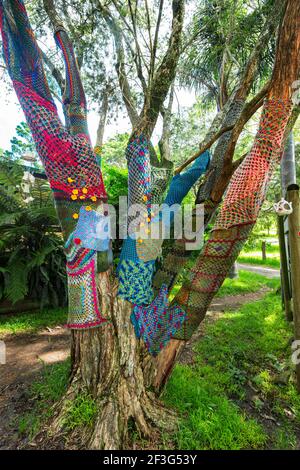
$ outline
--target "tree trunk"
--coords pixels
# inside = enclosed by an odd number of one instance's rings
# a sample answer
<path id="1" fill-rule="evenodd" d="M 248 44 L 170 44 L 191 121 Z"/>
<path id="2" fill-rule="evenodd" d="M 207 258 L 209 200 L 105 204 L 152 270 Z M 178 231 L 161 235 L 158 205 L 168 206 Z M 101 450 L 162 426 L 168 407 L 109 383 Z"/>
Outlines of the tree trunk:
<path id="1" fill-rule="evenodd" d="M 101 105 L 99 111 L 99 120 L 97 129 L 96 142 L 95 147 L 99 147 L 101 149 L 103 142 L 105 127 L 107 118 L 109 102 L 109 95 L 111 91 L 110 87 L 108 84 L 107 86 L 103 93 Z"/>
<path id="2" fill-rule="evenodd" d="M 137 339 L 130 318 L 132 308 L 131 304 L 117 296 L 117 281 L 107 272 L 98 275 L 98 287 L 103 315 L 108 319 L 108 323 L 99 328 L 72 331 L 71 362 L 71 376 L 70 383 L 67 393 L 57 407 L 58 411 L 51 425 L 51 431 L 54 435 L 64 433 L 64 421 L 69 403 L 80 393 L 88 392 L 95 400 L 98 410 L 96 420 L 92 428 L 86 429 L 80 438 L 84 447 L 90 449 L 123 449 L 127 440 L 129 422 L 134 425 L 140 435 L 147 438 L 153 437 L 158 431 L 165 430 L 169 431 L 175 429 L 175 414 L 165 409 L 161 403 L 150 389 L 153 370 L 151 366 L 152 359 L 148 354 L 142 342 Z"/>

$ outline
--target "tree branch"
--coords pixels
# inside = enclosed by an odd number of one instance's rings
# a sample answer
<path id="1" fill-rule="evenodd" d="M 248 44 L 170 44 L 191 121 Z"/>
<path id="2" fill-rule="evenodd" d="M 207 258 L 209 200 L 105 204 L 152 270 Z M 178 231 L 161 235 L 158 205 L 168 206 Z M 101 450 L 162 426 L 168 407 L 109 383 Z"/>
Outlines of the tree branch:
<path id="1" fill-rule="evenodd" d="M 149 91 L 148 96 L 146 96 L 142 112 L 140 116 L 140 121 L 135 131 L 138 133 L 144 133 L 150 137 L 152 133 L 162 106 L 167 95 L 172 82 L 174 81 L 178 61 L 180 53 L 180 48 L 183 24 L 184 16 L 184 8 L 185 4 L 184 0 L 172 0 L 172 7 L 173 15 L 171 33 L 169 40 L 168 47 L 160 65 L 154 75 L 150 90 Z"/>

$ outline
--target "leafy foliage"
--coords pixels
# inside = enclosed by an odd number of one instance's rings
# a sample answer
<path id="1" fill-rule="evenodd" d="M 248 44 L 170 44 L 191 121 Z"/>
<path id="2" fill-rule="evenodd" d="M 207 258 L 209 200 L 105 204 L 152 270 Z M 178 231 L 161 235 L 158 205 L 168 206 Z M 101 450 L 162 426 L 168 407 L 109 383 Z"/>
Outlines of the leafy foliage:
<path id="1" fill-rule="evenodd" d="M 4 161 L 0 159 L 0 246 L 1 250 L 0 261 L 0 299 L 7 299 L 14 303 L 27 297 L 40 301 L 41 308 L 47 305 L 64 305 L 67 299 L 66 286 L 65 259 L 63 249 L 63 242 L 49 186 L 45 181 L 35 179 L 35 185 L 31 195 L 33 201 L 26 203 L 21 187 L 23 172 L 22 167 L 16 163 Z"/>

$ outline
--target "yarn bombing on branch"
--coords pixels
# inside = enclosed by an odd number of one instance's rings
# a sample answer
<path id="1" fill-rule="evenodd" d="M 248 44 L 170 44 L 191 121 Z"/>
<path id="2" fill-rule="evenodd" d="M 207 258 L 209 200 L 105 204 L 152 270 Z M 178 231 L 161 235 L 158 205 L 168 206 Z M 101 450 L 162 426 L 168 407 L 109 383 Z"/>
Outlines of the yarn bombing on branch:
<path id="1" fill-rule="evenodd" d="M 163 241 L 163 229 L 162 225 L 170 225 L 173 221 L 175 213 L 179 208 L 184 198 L 188 193 L 192 187 L 206 170 L 210 160 L 210 154 L 208 150 L 199 156 L 188 170 L 183 173 L 177 174 L 172 178 L 168 192 L 164 202 L 165 206 L 171 207 L 177 205 L 177 208 L 173 211 L 160 212 L 156 217 L 154 217 L 148 227 L 147 232 L 150 234 L 150 237 L 143 239 L 142 242 L 137 244 L 137 254 L 141 260 L 148 261 L 151 259 L 156 259 L 160 254 Z M 151 236 L 153 234 L 160 234 L 160 237 L 156 236 Z"/>
<path id="2" fill-rule="evenodd" d="M 280 160 L 282 140 L 284 131 L 291 112 L 291 102 L 281 100 L 269 99 L 265 101 L 258 132 L 251 150 L 234 174 L 229 186 L 209 240 L 207 241 L 190 274 L 190 279 L 186 281 L 174 299 L 174 303 L 183 308 L 187 314 L 186 320 L 181 327 L 172 337 L 179 339 L 189 339 L 203 318 L 212 299 L 222 283 L 241 249 L 253 227 L 266 193 L 270 179 L 276 166 Z"/>
<path id="3" fill-rule="evenodd" d="M 124 240 L 122 248 L 118 267 L 119 287 L 118 294 L 123 298 L 135 304 L 140 305 L 149 303 L 153 297 L 152 281 L 155 263 L 158 254 L 161 249 L 163 239 L 146 239 L 142 240 L 134 238 L 135 234 Z M 208 165 L 210 158 L 210 153 L 206 151 L 198 157 L 190 169 L 181 174 L 174 176 L 171 182 L 169 190 L 164 202 L 169 206 L 176 204 L 181 204 L 183 199 L 197 180 L 205 171 Z M 136 174 L 144 169 L 144 177 L 147 173 L 147 178 L 143 177 L 141 180 L 145 181 L 144 190 L 138 185 L 138 195 L 134 191 L 130 192 L 130 200 L 140 203 L 146 200 L 152 202 L 149 196 L 151 189 L 148 185 L 148 164 L 141 165 L 141 161 L 137 162 L 139 168 L 134 169 L 134 161 L 131 150 L 130 154 L 131 172 L 129 175 L 129 189 L 131 186 L 131 178 L 133 178 L 133 187 L 136 187 Z M 139 156 L 138 146 L 142 146 L 143 148 L 141 153 L 143 157 L 148 154 L 148 146 L 145 139 L 140 138 L 130 147 L 135 149 Z M 138 282 L 134 281 L 134 273 L 143 282 Z M 151 223 L 148 225 L 146 220 L 144 225 L 148 226 L 151 234 Z M 161 214 L 153 220 L 156 220 L 161 219 Z M 147 195 L 147 200 L 145 197 L 145 192 Z"/>
<path id="4" fill-rule="evenodd" d="M 181 328 L 185 318 L 184 310 L 176 305 L 170 307 L 168 303 L 168 286 L 162 286 L 156 298 L 152 302 L 153 296 L 152 281 L 156 258 L 160 250 L 163 240 L 141 239 L 137 236 L 137 229 L 141 227 L 137 223 L 135 229 L 123 243 L 118 270 L 119 284 L 118 295 L 124 299 L 134 304 L 133 311 L 131 317 L 137 336 L 142 337 L 150 353 L 156 355 L 168 342 L 177 329 Z M 147 221 L 142 222 L 146 230 L 151 230 L 155 223 L 155 228 L 163 223 L 162 214 L 158 214 L 151 220 L 148 211 L 150 201 L 152 204 L 151 191 L 148 184 L 149 171 L 148 164 L 143 159 L 148 156 L 148 147 L 145 138 L 139 138 L 131 146 L 129 166 L 129 202 L 144 204 Z M 210 159 L 210 152 L 206 152 L 197 159 L 189 170 L 173 177 L 168 193 L 164 201 L 166 205 L 180 204 L 187 193 L 206 169 Z M 131 149 L 135 149 L 135 155 L 143 157 L 135 160 Z M 139 146 L 143 147 L 141 152 L 138 150 Z M 155 194 L 156 202 L 159 202 Z M 142 179 L 139 172 L 143 174 Z"/>
<path id="5" fill-rule="evenodd" d="M 96 209 L 107 197 L 98 160 L 91 146 L 87 128 L 86 115 L 86 101 L 73 48 L 66 32 L 62 30 L 55 32 L 55 39 L 62 52 L 66 68 L 66 85 L 63 101 L 66 126 L 60 121 L 44 72 L 42 55 L 36 41 L 22 0 L 0 0 L 0 23 L 4 59 L 14 87 L 32 134 L 38 154 L 41 159 L 54 194 L 55 202 L 65 241 L 74 230 L 80 208 L 83 204 Z M 96 289 L 96 274 L 99 267 L 99 258 L 96 251 L 75 245 L 70 239 L 66 249 L 68 261 L 67 269 L 69 292 L 69 312 L 68 327 L 80 328 L 97 326 L 104 321 L 100 315 Z"/>
<path id="6" fill-rule="evenodd" d="M 149 352 L 153 355 L 157 355 L 166 344 L 170 341 L 171 337 L 182 324 L 185 318 L 185 313 L 179 306 L 169 307 L 167 286 L 163 285 L 160 290 L 159 294 L 149 306 L 134 306 L 133 311 L 131 315 L 131 319 L 135 329 L 136 334 L 138 338 L 142 337 Z"/>

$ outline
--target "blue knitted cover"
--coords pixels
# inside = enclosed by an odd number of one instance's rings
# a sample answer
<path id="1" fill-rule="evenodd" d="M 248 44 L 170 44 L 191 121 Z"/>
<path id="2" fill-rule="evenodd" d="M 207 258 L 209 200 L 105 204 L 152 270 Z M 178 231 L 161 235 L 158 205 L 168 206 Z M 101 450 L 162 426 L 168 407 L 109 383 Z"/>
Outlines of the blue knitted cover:
<path id="1" fill-rule="evenodd" d="M 178 174 L 173 177 L 171 181 L 167 196 L 166 197 L 164 203 L 170 206 L 174 204 L 180 204 L 191 188 L 205 171 L 207 167 L 210 160 L 210 155 L 209 151 L 206 151 L 198 157 L 193 164 L 188 170 L 183 173 Z"/>
<path id="2" fill-rule="evenodd" d="M 168 290 L 166 285 L 163 284 L 157 296 L 149 306 L 134 306 L 133 311 L 131 315 L 131 319 L 135 329 L 136 334 L 138 338 L 142 337 L 149 352 L 153 355 L 157 355 L 164 346 L 170 341 L 171 337 L 182 325 L 185 319 L 185 313 L 179 306 L 173 306 L 169 307 L 168 296 Z"/>
<path id="3" fill-rule="evenodd" d="M 118 294 L 123 298 L 130 301 L 135 304 L 142 305 L 149 303 L 153 297 L 152 280 L 154 269 L 155 259 L 144 261 L 137 255 L 137 243 L 134 238 L 128 237 L 123 243 L 118 267 L 119 287 Z M 139 137 L 134 144 L 130 143 L 130 149 L 127 153 L 130 162 L 129 183 L 129 189 L 132 181 L 132 188 L 138 187 L 138 193 L 134 191 L 129 191 L 130 197 L 130 202 L 141 203 L 145 200 L 148 209 L 150 200 L 149 183 L 149 168 L 145 160 L 148 150 L 148 145 L 145 138 Z M 208 150 L 198 157 L 190 169 L 181 174 L 175 175 L 171 182 L 169 190 L 164 202 L 170 206 L 173 204 L 180 204 L 186 195 L 197 180 L 205 171 L 209 163 L 210 155 Z M 148 240 L 154 243 L 162 243 L 162 240 Z M 135 272 L 138 281 L 133 280 L 133 272 Z M 139 179 L 136 178 L 139 173 Z"/>
<path id="4" fill-rule="evenodd" d="M 86 210 L 86 206 L 81 206 L 79 213 L 79 217 L 77 225 L 71 236 L 75 244 L 80 245 L 85 248 L 98 251 L 108 251 L 110 242 L 109 233 L 109 217 L 101 214 L 93 210 Z"/>

